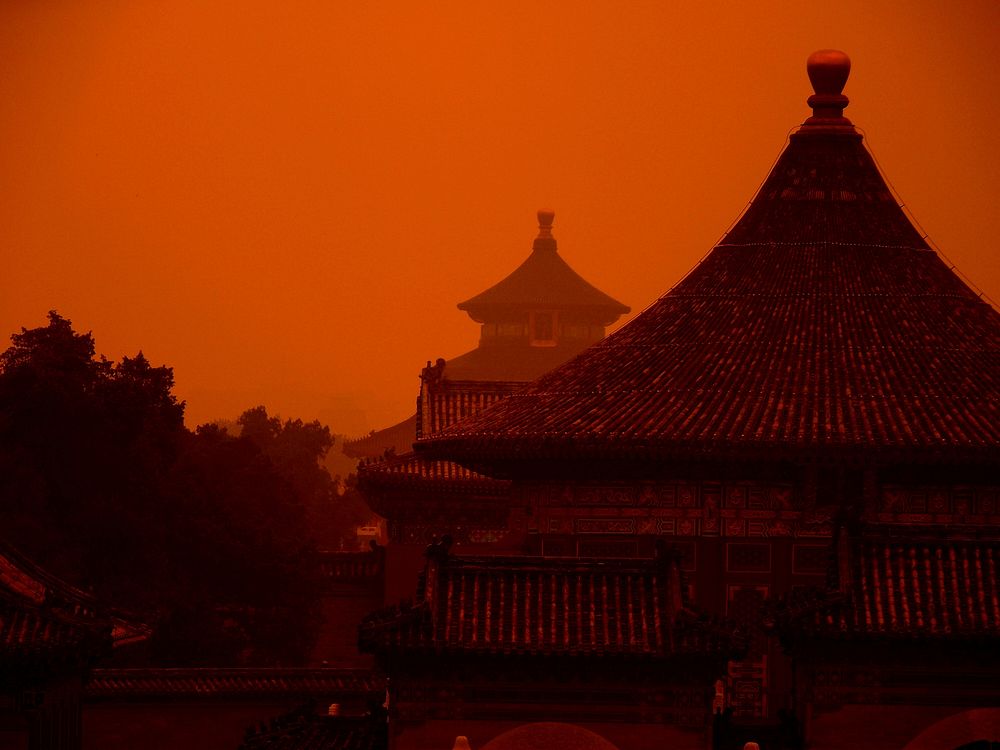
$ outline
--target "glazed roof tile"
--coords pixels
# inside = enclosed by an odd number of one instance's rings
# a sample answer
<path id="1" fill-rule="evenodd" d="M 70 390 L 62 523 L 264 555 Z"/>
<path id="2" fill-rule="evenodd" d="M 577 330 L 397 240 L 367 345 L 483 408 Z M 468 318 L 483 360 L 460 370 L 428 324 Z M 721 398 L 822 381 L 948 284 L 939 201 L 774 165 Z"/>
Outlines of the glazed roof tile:
<path id="1" fill-rule="evenodd" d="M 562 655 L 641 655 L 654 658 L 690 654 L 721 654 L 739 648 L 735 630 L 698 618 L 682 605 L 680 573 L 675 561 L 518 558 L 436 558 L 432 551 L 417 603 L 372 614 L 361 625 L 362 648 L 373 650 Z"/>
<path id="2" fill-rule="evenodd" d="M 900 208 L 859 135 L 845 118 L 829 127 L 807 123 L 793 137 L 744 215 L 714 250 L 679 283 L 628 325 L 513 396 L 417 445 L 427 455 L 483 464 L 551 457 L 773 455 L 776 451 L 827 456 L 838 450 L 862 458 L 881 455 L 907 458 L 1000 462 L 1000 314 L 968 287 L 924 240 Z"/>
<path id="3" fill-rule="evenodd" d="M 866 540 L 853 543 L 850 580 L 841 591 L 815 595 L 804 605 L 791 604 L 782 623 L 786 632 L 832 638 L 894 638 L 938 640 L 1000 638 L 1000 578 L 1000 542 L 976 540 Z"/>
<path id="4" fill-rule="evenodd" d="M 108 647 L 116 647 L 143 640 L 149 636 L 148 628 L 127 618 L 103 611 L 91 595 L 68 584 L 40 568 L 8 545 L 0 542 L 0 659 L 29 660 L 51 655 L 72 659 L 89 657 Z"/>
<path id="5" fill-rule="evenodd" d="M 359 486 L 365 493 L 392 488 L 397 489 L 434 489 L 445 492 L 473 492 L 506 496 L 509 492 L 510 483 L 483 475 L 454 462 L 442 460 L 428 460 L 411 453 L 359 466 Z"/>

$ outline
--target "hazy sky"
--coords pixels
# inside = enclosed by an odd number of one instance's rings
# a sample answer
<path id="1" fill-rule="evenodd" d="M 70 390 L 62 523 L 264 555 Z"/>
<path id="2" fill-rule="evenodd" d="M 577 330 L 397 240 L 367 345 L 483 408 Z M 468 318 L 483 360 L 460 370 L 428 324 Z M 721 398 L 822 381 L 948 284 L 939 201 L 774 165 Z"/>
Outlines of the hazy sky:
<path id="1" fill-rule="evenodd" d="M 457 355 L 476 345 L 479 327 L 454 306 L 508 274 L 530 251 L 537 207 L 552 206 L 561 253 L 588 280 L 639 311 L 674 284 L 720 237 L 761 183 L 791 128 L 808 116 L 805 59 L 815 48 L 840 47 L 853 58 L 847 114 L 860 128 L 903 201 L 941 251 L 994 300 L 1000 299 L 1000 76 L 995 41 L 1000 25 L 1000 2 L 731 2 L 418 2 L 133 0 L 4 0 L 0 16 L 0 336 L 41 324 L 52 307 L 95 336 L 99 350 L 115 358 L 141 350 L 155 363 L 172 365 L 191 426 L 262 403 L 285 416 L 325 419 L 335 430 L 356 434 L 411 414 L 424 360 Z"/>

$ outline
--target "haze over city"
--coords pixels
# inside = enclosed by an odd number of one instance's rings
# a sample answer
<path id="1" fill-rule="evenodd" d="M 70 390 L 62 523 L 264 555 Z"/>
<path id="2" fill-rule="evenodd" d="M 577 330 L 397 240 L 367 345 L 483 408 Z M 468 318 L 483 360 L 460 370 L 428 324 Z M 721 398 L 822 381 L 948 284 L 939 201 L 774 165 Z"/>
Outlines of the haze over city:
<path id="1" fill-rule="evenodd" d="M 848 49 L 857 70 L 847 86 L 848 110 L 906 206 L 944 255 L 993 300 L 1000 298 L 1000 259 L 995 252 L 1000 162 L 998 75 L 994 49 L 1000 6 L 993 2 L 891 4 L 871 2 L 743 4 L 590 3 L 496 4 L 205 3 L 175 0 L 144 3 L 7 2 L 0 7 L 0 223 L 4 250 L 0 322 L 3 335 L 41 325 L 52 308 L 95 336 L 98 351 L 116 359 L 141 349 L 153 363 L 173 366 L 188 425 L 234 416 L 258 402 L 285 416 L 324 420 L 337 432 L 358 434 L 412 414 L 419 370 L 425 360 L 458 355 L 476 345 L 478 327 L 454 305 L 498 281 L 528 256 L 538 207 L 552 206 L 560 252 L 576 270 L 638 313 L 677 281 L 737 217 L 784 144 L 782 136 L 809 116 L 803 61 L 816 48 Z"/>

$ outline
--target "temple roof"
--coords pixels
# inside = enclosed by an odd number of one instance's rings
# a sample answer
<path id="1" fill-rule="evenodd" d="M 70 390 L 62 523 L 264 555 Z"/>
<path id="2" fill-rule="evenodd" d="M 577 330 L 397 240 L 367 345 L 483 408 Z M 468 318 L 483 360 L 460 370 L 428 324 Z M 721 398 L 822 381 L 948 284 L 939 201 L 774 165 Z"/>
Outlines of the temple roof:
<path id="1" fill-rule="evenodd" d="M 798 600 L 787 602 L 778 616 L 778 630 L 785 638 L 810 637 L 841 639 L 926 639 L 933 640 L 1000 639 L 1000 592 L 997 573 L 1000 568 L 1000 541 L 942 539 L 930 540 L 900 538 L 874 539 L 851 540 L 841 554 L 843 572 L 838 590 L 799 595 Z"/>
<path id="2" fill-rule="evenodd" d="M 507 497 L 511 483 L 479 474 L 454 462 L 442 460 L 424 460 L 411 452 L 406 454 L 367 464 L 359 469 L 359 488 L 366 493 L 373 490 L 384 490 L 389 488 L 408 489 L 419 489 L 441 493 L 483 494 Z"/>
<path id="3" fill-rule="evenodd" d="M 361 625 L 361 648 L 370 651 L 441 652 L 566 655 L 670 657 L 685 654 L 724 654 L 740 649 L 740 638 L 733 628 L 699 618 L 683 605 L 681 575 L 675 559 L 635 560 L 558 559 L 523 557 L 451 557 L 444 543 L 432 547 L 416 602 L 371 614 Z"/>
<path id="4" fill-rule="evenodd" d="M 416 432 L 417 418 L 415 414 L 394 425 L 370 433 L 360 438 L 343 442 L 343 454 L 353 458 L 365 458 L 382 456 L 388 451 L 402 453 L 410 450 L 416 439 Z"/>
<path id="5" fill-rule="evenodd" d="M 496 310 L 525 309 L 590 309 L 602 317 L 604 324 L 610 324 L 621 315 L 629 312 L 629 308 L 593 286 L 573 270 L 558 253 L 556 240 L 552 237 L 551 230 L 554 212 L 538 211 L 540 231 L 533 244 L 532 252 L 522 264 L 504 279 L 481 293 L 459 304 L 458 308 L 465 311 L 479 323 L 493 318 Z"/>
<path id="6" fill-rule="evenodd" d="M 842 111 L 847 102 L 831 78 L 846 80 L 846 55 L 809 61 L 817 93 L 809 99 L 815 113 L 794 135 L 743 216 L 714 249 L 684 279 L 628 325 L 514 395 L 416 446 L 430 455 L 487 466 L 526 459 L 619 457 L 642 458 L 808 458 L 840 456 L 859 460 L 926 460 L 1000 462 L 1000 314 L 963 282 L 922 237 L 900 208 L 858 133 Z"/>
<path id="7" fill-rule="evenodd" d="M 70 661 L 85 661 L 113 647 L 143 640 L 149 636 L 149 628 L 102 609 L 90 594 L 75 588 L 45 571 L 5 543 L 0 542 L 0 664 L 14 662 L 20 664 L 56 657 Z"/>

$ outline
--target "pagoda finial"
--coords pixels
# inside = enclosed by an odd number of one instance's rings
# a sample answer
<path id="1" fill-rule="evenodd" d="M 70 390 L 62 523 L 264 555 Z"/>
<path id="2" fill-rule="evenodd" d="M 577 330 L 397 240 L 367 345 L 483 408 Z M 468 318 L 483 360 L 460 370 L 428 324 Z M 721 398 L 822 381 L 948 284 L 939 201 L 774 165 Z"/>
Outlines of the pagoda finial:
<path id="1" fill-rule="evenodd" d="M 815 93 L 808 100 L 808 104 L 813 110 L 813 115 L 805 124 L 839 125 L 850 124 L 843 115 L 843 111 L 850 101 L 842 93 L 851 69 L 851 61 L 847 54 L 839 50 L 826 49 L 817 51 L 810 55 L 807 61 L 807 73 Z"/>
<path id="2" fill-rule="evenodd" d="M 825 49 L 814 52 L 807 60 L 807 72 L 816 94 L 824 96 L 840 96 L 850 74 L 851 62 L 847 54 L 839 50 Z"/>
<path id="3" fill-rule="evenodd" d="M 539 225 L 539 232 L 533 244 L 533 249 L 537 250 L 542 249 L 556 250 L 556 242 L 552 234 L 552 229 L 555 213 L 552 209 L 539 209 L 537 214 Z"/>
<path id="4" fill-rule="evenodd" d="M 552 236 L 551 231 L 554 219 L 555 213 L 552 209 L 539 209 L 537 213 L 539 224 L 539 237 L 543 237 L 547 238 Z"/>
<path id="5" fill-rule="evenodd" d="M 832 134 L 845 135 L 857 138 L 861 137 L 849 119 L 844 116 L 843 111 L 850 101 L 842 92 L 851 70 L 851 61 L 847 54 L 839 50 L 823 49 L 813 53 L 807 60 L 807 72 L 815 93 L 807 99 L 809 106 L 813 109 L 813 113 L 794 136 L 810 134 Z"/>

